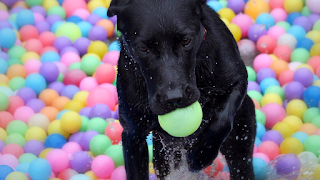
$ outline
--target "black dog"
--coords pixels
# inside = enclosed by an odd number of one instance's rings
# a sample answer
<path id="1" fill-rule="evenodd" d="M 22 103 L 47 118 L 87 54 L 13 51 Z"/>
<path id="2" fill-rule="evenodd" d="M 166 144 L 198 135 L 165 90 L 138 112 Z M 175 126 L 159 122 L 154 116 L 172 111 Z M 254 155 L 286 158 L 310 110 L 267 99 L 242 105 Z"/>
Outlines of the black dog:
<path id="1" fill-rule="evenodd" d="M 206 0 L 113 0 L 108 10 L 108 16 L 117 15 L 118 19 L 117 25 L 122 34 L 121 38 L 121 53 L 118 65 L 117 85 L 119 97 L 119 119 L 124 129 L 122 136 L 126 172 L 128 180 L 148 180 L 148 151 L 145 139 L 149 132 L 153 130 L 154 156 L 153 161 L 158 179 L 164 179 L 172 170 L 171 164 L 174 164 L 174 168 L 179 168 L 179 163 L 183 157 L 182 150 L 187 151 L 186 155 L 189 171 L 197 172 L 210 165 L 220 151 L 225 155 L 230 171 L 231 179 L 254 179 L 252 160 L 253 147 L 256 132 L 254 106 L 250 98 L 246 95 L 247 83 L 247 73 L 243 62 L 240 58 L 237 46 L 231 33 L 213 10 L 206 5 Z M 199 100 L 203 111 L 203 120 L 199 129 L 190 136 L 183 138 L 173 137 L 160 128 L 157 116 L 168 113 L 178 108 L 184 108 L 194 103 Z"/>

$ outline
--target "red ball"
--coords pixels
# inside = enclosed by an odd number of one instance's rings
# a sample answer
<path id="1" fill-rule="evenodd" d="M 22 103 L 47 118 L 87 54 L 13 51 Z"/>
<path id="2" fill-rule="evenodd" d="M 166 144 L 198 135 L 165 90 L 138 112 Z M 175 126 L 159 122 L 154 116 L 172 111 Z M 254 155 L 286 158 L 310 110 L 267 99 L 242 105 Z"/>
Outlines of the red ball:
<path id="1" fill-rule="evenodd" d="M 288 70 L 283 71 L 280 75 L 279 74 L 278 80 L 280 84 L 280 86 L 282 86 L 289 83 L 293 81 L 294 71 Z"/>
<path id="2" fill-rule="evenodd" d="M 262 53 L 272 54 L 274 50 L 276 47 L 277 43 L 276 39 L 269 35 L 264 35 L 260 37 L 257 42 L 257 45 L 256 45 L 259 52 Z"/>
<path id="3" fill-rule="evenodd" d="M 85 0 L 77 0 L 75 4 L 75 0 L 64 0 L 62 4 L 62 7 L 65 9 L 67 17 L 71 16 L 75 11 L 79 9 L 83 9 L 87 10 L 87 5 Z"/>
<path id="4" fill-rule="evenodd" d="M 63 83 L 66 85 L 70 85 L 70 84 L 74 85 L 79 86 L 80 82 L 86 77 L 87 77 L 86 72 L 85 74 L 82 70 L 78 69 L 74 69 L 67 71 L 67 72 L 64 77 Z"/>
<path id="5" fill-rule="evenodd" d="M 109 137 L 112 142 L 112 144 L 118 144 L 121 140 L 121 135 L 123 131 L 123 128 L 120 123 L 110 123 L 105 130 L 105 135 Z"/>
<path id="6" fill-rule="evenodd" d="M 46 31 L 40 34 L 38 39 L 41 41 L 44 47 L 49 46 L 53 46 L 53 44 L 56 38 L 55 34 L 49 31 Z"/>
<path id="7" fill-rule="evenodd" d="M 258 152 L 263 153 L 268 156 L 270 160 L 272 160 L 280 154 L 280 149 L 279 147 L 275 142 L 271 141 L 265 141 L 263 142 L 262 142 L 258 148 Z"/>
<path id="8" fill-rule="evenodd" d="M 292 51 L 290 47 L 285 45 L 282 45 L 278 46 L 274 49 L 273 54 L 280 59 L 281 59 L 289 63 L 290 61 L 290 59 Z"/>
<path id="9" fill-rule="evenodd" d="M 97 68 L 97 69 L 95 73 L 95 77 L 97 81 L 99 84 L 106 83 L 112 83 L 115 79 L 116 75 L 116 71 L 114 67 L 111 65 L 106 63 L 101 65 Z"/>
<path id="10" fill-rule="evenodd" d="M 62 180 L 68 180 L 73 176 L 78 174 L 78 172 L 72 169 L 68 168 L 68 169 L 63 170 L 60 172 L 59 173 L 57 176 L 57 178 L 60 178 Z"/>
<path id="11" fill-rule="evenodd" d="M 36 39 L 31 39 L 27 40 L 24 46 L 27 51 L 32 51 L 37 53 L 38 54 L 40 53 L 43 47 L 43 46 L 40 40 Z"/>
<path id="12" fill-rule="evenodd" d="M 316 71 L 320 65 L 320 56 L 314 56 L 310 58 L 307 63 L 308 64 L 315 70 L 313 71 Z"/>
<path id="13" fill-rule="evenodd" d="M 219 156 L 214 160 L 213 164 L 204 169 L 204 172 L 210 177 L 218 177 L 216 176 L 220 173 L 218 172 L 222 172 L 224 166 L 219 157 Z"/>
<path id="14" fill-rule="evenodd" d="M 13 155 L 18 159 L 23 153 L 24 155 L 24 150 L 20 145 L 16 144 L 7 144 L 2 150 L 2 154 L 9 154 Z"/>
<path id="15" fill-rule="evenodd" d="M 0 111 L 0 127 L 4 129 L 5 130 L 8 124 L 13 120 L 14 120 L 14 116 L 10 113 L 6 111 Z"/>
<path id="16" fill-rule="evenodd" d="M 14 95 L 15 96 L 10 96 L 9 99 L 9 105 L 7 109 L 7 111 L 11 113 L 11 114 L 15 114 L 14 113 L 16 110 L 17 109 L 22 106 L 25 106 L 25 103 L 21 97 Z"/>
<path id="17" fill-rule="evenodd" d="M 36 27 L 35 27 L 31 25 L 24 25 L 24 26 L 20 28 L 19 32 L 20 34 L 20 38 L 22 42 L 26 41 L 33 38 L 36 39 L 38 38 L 39 34 L 39 33 Z"/>

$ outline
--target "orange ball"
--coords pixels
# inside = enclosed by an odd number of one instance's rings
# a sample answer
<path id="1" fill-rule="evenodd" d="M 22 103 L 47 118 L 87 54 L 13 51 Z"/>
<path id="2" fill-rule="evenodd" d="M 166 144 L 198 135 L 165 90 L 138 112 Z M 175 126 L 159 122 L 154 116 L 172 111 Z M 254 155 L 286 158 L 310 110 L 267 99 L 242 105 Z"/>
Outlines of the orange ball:
<path id="1" fill-rule="evenodd" d="M 25 9 L 29 9 L 29 7 L 25 1 L 19 1 L 15 3 L 11 8 L 12 9 L 16 7 L 21 7 Z"/>
<path id="2" fill-rule="evenodd" d="M 8 84 L 9 82 L 9 78 L 5 75 L 4 74 L 0 74 L 0 83 Z"/>
<path id="3" fill-rule="evenodd" d="M 45 107 L 42 109 L 41 110 L 39 113 L 43 114 L 48 117 L 48 118 L 50 121 L 51 122 L 56 119 L 57 116 L 59 112 L 56 108 L 51 106 L 46 106 L 48 107 Z"/>
<path id="4" fill-rule="evenodd" d="M 40 93 L 38 98 L 44 102 L 46 106 L 50 106 L 52 105 L 54 100 L 59 97 L 58 91 L 57 93 L 55 90 L 51 89 L 46 89 L 44 90 Z"/>
<path id="5" fill-rule="evenodd" d="M 59 111 L 65 110 L 64 109 L 65 105 L 70 101 L 70 99 L 64 96 L 60 96 L 53 100 L 52 105 L 54 107 Z"/>
<path id="6" fill-rule="evenodd" d="M 260 109 L 261 107 L 258 101 L 254 99 L 252 99 L 253 102 L 255 106 L 255 109 Z"/>
<path id="7" fill-rule="evenodd" d="M 7 76 L 10 80 L 11 79 L 15 77 L 20 77 L 25 78 L 27 76 L 27 72 L 24 67 L 23 65 L 19 64 L 14 64 L 10 66 L 7 70 Z"/>
<path id="8" fill-rule="evenodd" d="M 102 19 L 100 20 L 95 24 L 100 26 L 102 27 L 106 30 L 108 38 L 109 37 L 111 37 L 114 33 L 114 25 L 110 20 L 106 19 Z"/>
<path id="9" fill-rule="evenodd" d="M 279 75 L 283 72 L 290 69 L 289 68 L 288 62 L 281 60 L 276 60 L 278 61 L 274 61 L 270 66 L 271 69 L 275 72 L 277 77 L 279 77 Z"/>
<path id="10" fill-rule="evenodd" d="M 22 43 L 23 42 L 33 38 L 36 39 L 38 38 L 39 34 L 38 30 L 37 29 L 37 28 L 32 25 L 23 25 L 25 26 L 21 27 L 19 31 Z"/>
<path id="11" fill-rule="evenodd" d="M 244 13 L 248 15 L 254 19 L 256 19 L 257 16 L 262 13 L 269 13 L 270 11 L 269 4 L 264 0 L 249 0 L 246 4 L 244 9 Z"/>
<path id="12" fill-rule="evenodd" d="M 299 131 L 302 131 L 308 134 L 309 136 L 315 133 L 318 128 L 317 127 L 317 126 L 311 123 L 306 123 L 302 125 L 299 129 Z"/>

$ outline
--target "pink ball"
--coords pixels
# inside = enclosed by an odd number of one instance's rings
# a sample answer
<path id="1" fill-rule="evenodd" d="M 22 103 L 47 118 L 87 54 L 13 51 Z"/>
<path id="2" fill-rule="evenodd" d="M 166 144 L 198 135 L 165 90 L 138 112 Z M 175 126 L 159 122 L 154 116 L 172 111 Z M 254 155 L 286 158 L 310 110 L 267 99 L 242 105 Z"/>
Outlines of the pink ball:
<path id="1" fill-rule="evenodd" d="M 18 159 L 23 153 L 24 155 L 24 150 L 20 145 L 16 144 L 7 144 L 2 150 L 2 154 L 9 154 L 13 155 Z"/>
<path id="2" fill-rule="evenodd" d="M 3 10 L 0 10 L 0 20 L 7 20 L 8 19 L 10 15 L 7 11 Z"/>
<path id="3" fill-rule="evenodd" d="M 126 173 L 125 168 L 124 166 L 120 166 L 114 170 L 111 176 L 111 180 L 126 180 Z"/>
<path id="4" fill-rule="evenodd" d="M 22 43 L 20 39 L 16 39 L 15 44 L 15 46 L 22 46 Z"/>
<path id="5" fill-rule="evenodd" d="M 254 143 L 253 154 L 257 153 L 257 147 Z"/>
<path id="6" fill-rule="evenodd" d="M 87 98 L 87 105 L 88 107 L 92 107 L 97 104 L 101 103 L 106 105 L 112 110 L 113 110 L 116 104 L 115 101 L 113 94 L 113 93 L 108 90 L 104 88 L 98 87 L 90 92 Z"/>
<path id="7" fill-rule="evenodd" d="M 34 19 L 35 19 L 34 23 L 36 23 L 40 21 L 44 21 L 45 19 L 43 15 L 39 13 L 35 12 L 32 14 L 34 15 Z"/>
<path id="8" fill-rule="evenodd" d="M 7 111 L 13 115 L 18 108 L 24 106 L 25 106 L 25 102 L 24 101 L 20 96 L 14 95 L 12 96 L 10 96 L 9 99 L 9 105 L 7 109 Z"/>
<path id="9" fill-rule="evenodd" d="M 272 9 L 279 8 L 283 8 L 283 5 L 285 0 L 270 0 L 269 3 L 270 8 Z"/>
<path id="10" fill-rule="evenodd" d="M 53 149 L 47 154 L 46 159 L 49 163 L 51 166 L 53 172 L 56 172 L 54 173 L 60 172 L 70 167 L 69 162 L 69 158 L 66 152 L 60 149 Z"/>
<path id="11" fill-rule="evenodd" d="M 95 157 L 92 162 L 91 167 L 92 170 L 96 177 L 97 176 L 99 178 L 109 178 L 112 174 L 112 173 L 115 169 L 115 165 L 113 161 L 109 156 L 104 155 L 100 155 L 96 157 Z"/>
<path id="12" fill-rule="evenodd" d="M 67 142 L 66 145 L 65 143 L 61 149 L 67 153 L 72 155 L 73 154 L 76 152 L 81 151 L 82 151 L 82 148 L 81 147 L 78 143 L 74 142 Z"/>
<path id="13" fill-rule="evenodd" d="M 265 68 L 269 68 L 273 61 L 273 59 L 267 54 L 260 54 L 254 59 L 253 64 L 254 69 L 257 73 L 260 69 Z"/>
<path id="14" fill-rule="evenodd" d="M 77 11 L 76 9 L 72 15 L 75 16 L 77 16 L 81 18 L 82 20 L 86 20 L 89 15 L 90 17 L 90 12 L 88 10 L 84 9 L 77 9 Z"/>
<path id="15" fill-rule="evenodd" d="M 115 98 L 116 104 L 118 104 L 118 96 L 117 89 L 113 84 L 107 83 L 102 83 L 104 84 L 100 84 L 99 88 L 100 87 L 104 88 L 112 92 Z"/>
<path id="16" fill-rule="evenodd" d="M 24 46 L 27 51 L 31 51 L 36 53 L 39 54 L 40 54 L 41 50 L 42 50 L 43 46 L 40 40 L 36 39 L 30 39 L 26 41 Z"/>
<path id="17" fill-rule="evenodd" d="M 114 66 L 118 65 L 118 61 L 120 54 L 120 53 L 121 52 L 117 51 L 113 50 L 115 51 L 110 51 L 105 54 L 102 60 L 105 64 L 106 63 L 110 64 Z"/>
<path id="18" fill-rule="evenodd" d="M 292 51 L 290 47 L 286 45 L 279 45 L 281 46 L 277 46 L 274 50 L 273 54 L 277 57 L 280 59 L 278 60 L 283 60 L 289 63 L 290 61 Z"/>
<path id="19" fill-rule="evenodd" d="M 0 156 L 0 165 L 7 165 L 15 169 L 18 166 L 19 162 L 18 160 L 14 155 L 10 154 L 4 154 Z"/>
<path id="20" fill-rule="evenodd" d="M 24 64 L 24 68 L 26 69 L 27 75 L 34 73 L 38 73 L 40 68 L 42 64 L 43 63 L 39 60 L 35 59 L 31 59 L 27 60 Z"/>
<path id="21" fill-rule="evenodd" d="M 85 91 L 89 91 L 89 92 L 97 88 L 99 84 L 98 83 L 96 79 L 92 77 L 86 77 L 82 79 L 79 85 L 80 90 Z"/>
<path id="22" fill-rule="evenodd" d="M 70 65 L 77 62 L 81 62 L 81 58 L 80 57 L 77 53 L 73 52 L 68 52 L 64 53 L 61 57 L 60 63 L 61 61 L 68 69 Z"/>
<path id="23" fill-rule="evenodd" d="M 285 29 L 280 26 L 273 26 L 268 30 L 267 34 L 275 38 L 275 40 L 279 40 L 277 39 L 282 35 L 286 33 Z"/>
<path id="24" fill-rule="evenodd" d="M 266 128 L 270 128 L 270 129 L 277 123 L 282 121 L 286 116 L 286 112 L 284 108 L 280 104 L 274 103 L 269 103 L 262 107 L 261 111 L 265 114 L 266 118 L 266 125 L 265 123 Z"/>
<path id="25" fill-rule="evenodd" d="M 254 153 L 253 156 L 254 157 L 258 157 L 262 159 L 268 164 L 270 161 L 269 157 L 266 155 L 267 154 L 256 152 L 258 153 Z"/>
<path id="26" fill-rule="evenodd" d="M 248 33 L 250 26 L 254 24 L 253 19 L 248 15 L 240 13 L 241 14 L 236 15 L 232 20 L 232 23 L 238 25 L 241 30 L 242 34 L 242 38 L 248 37 Z"/>
<path id="27" fill-rule="evenodd" d="M 268 156 L 270 160 L 272 160 L 280 154 L 280 149 L 279 147 L 275 142 L 271 141 L 266 141 L 262 142 L 258 148 L 258 152 L 261 153 L 263 153 Z"/>
<path id="28" fill-rule="evenodd" d="M 67 72 L 64 77 L 63 82 L 65 85 L 69 85 L 72 84 L 78 86 L 79 86 L 80 82 L 86 77 L 88 76 L 81 70 L 79 69 L 72 69 L 68 71 Z"/>
<path id="29" fill-rule="evenodd" d="M 61 62 L 56 61 L 54 62 L 58 68 L 60 73 L 64 75 L 66 74 L 68 70 L 66 66 L 66 65 Z"/>
<path id="30" fill-rule="evenodd" d="M 101 65 L 96 69 L 95 77 L 97 81 L 99 84 L 106 83 L 111 83 L 115 80 L 116 76 L 116 71 L 114 67 L 115 66 L 113 66 L 109 64 L 106 63 Z"/>
<path id="31" fill-rule="evenodd" d="M 306 3 L 306 5 L 312 13 L 315 13 L 320 14 L 320 7 L 319 9 L 320 5 L 320 1 L 318 0 L 307 0 Z"/>
<path id="32" fill-rule="evenodd" d="M 76 10 L 81 9 L 87 9 L 87 5 L 85 0 L 77 0 L 75 4 L 75 1 L 73 0 L 64 0 L 62 4 L 62 7 L 65 9 L 67 17 L 71 16 Z"/>
<path id="33" fill-rule="evenodd" d="M 277 9 L 273 9 L 270 13 L 273 18 L 274 18 L 275 22 L 276 23 L 282 21 L 286 21 L 286 19 L 288 15 L 286 11 L 284 9 L 280 8 L 275 8 Z"/>
<path id="34" fill-rule="evenodd" d="M 20 120 L 26 123 L 27 124 L 31 116 L 35 114 L 34 110 L 31 108 L 27 106 L 22 106 L 18 108 L 17 108 L 14 113 L 14 117 L 16 120 Z"/>

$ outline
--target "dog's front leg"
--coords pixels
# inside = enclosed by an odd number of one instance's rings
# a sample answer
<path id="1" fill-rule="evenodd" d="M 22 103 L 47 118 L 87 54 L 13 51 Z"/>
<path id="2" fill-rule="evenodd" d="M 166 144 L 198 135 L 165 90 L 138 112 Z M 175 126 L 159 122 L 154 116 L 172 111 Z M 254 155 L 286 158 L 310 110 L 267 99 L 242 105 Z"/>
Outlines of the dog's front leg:
<path id="1" fill-rule="evenodd" d="M 127 180 L 148 180 L 149 178 L 148 161 L 149 163 L 148 150 L 146 140 L 145 141 L 146 137 L 139 132 L 133 130 L 129 131 L 124 130 L 122 134 L 123 148 L 123 149 L 125 165 Z"/>

